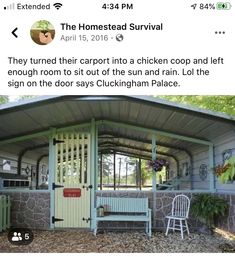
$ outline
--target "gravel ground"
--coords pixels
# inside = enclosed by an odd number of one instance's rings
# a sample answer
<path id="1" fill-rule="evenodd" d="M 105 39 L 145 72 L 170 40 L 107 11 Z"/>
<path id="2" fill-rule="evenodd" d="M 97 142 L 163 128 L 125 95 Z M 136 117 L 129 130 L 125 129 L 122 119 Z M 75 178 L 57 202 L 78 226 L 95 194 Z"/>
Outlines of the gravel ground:
<path id="1" fill-rule="evenodd" d="M 149 240 L 144 233 L 138 232 L 107 232 L 100 234 L 95 238 L 91 232 L 75 230 L 67 230 L 65 231 L 34 231 L 34 240 L 29 246 L 15 246 L 9 243 L 7 239 L 7 233 L 0 234 L 0 252 L 37 252 L 35 253 L 43 252 L 45 253 L 50 252 L 63 253 L 61 252 L 82 253 L 93 252 L 108 253 L 115 252 L 124 253 L 145 252 L 156 253 L 169 252 L 173 253 L 180 252 L 212 252 L 235 251 L 235 236 L 222 231 L 218 231 L 213 235 L 201 235 L 192 233 L 188 236 L 185 236 L 185 240 L 181 240 L 179 233 L 169 234 L 167 238 L 160 232 L 153 233 L 153 236 Z"/>

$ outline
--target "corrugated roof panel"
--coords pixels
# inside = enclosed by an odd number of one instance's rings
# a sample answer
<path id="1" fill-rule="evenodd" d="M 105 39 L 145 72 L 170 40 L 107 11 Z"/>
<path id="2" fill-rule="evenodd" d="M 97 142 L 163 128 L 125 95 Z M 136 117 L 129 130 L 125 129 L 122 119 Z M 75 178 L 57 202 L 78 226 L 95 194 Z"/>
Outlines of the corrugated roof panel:
<path id="1" fill-rule="evenodd" d="M 31 109 L 26 109 L 25 112 L 28 115 L 33 118 L 37 120 L 37 121 L 40 125 L 39 128 L 46 128 L 60 123 L 61 120 L 62 122 L 60 110 L 58 109 L 57 105 L 46 105 L 45 107 L 41 106 L 39 107 L 35 107 Z M 32 128 L 31 123 L 28 123 L 27 126 L 28 130 L 31 131 L 36 130 Z"/>
<path id="2" fill-rule="evenodd" d="M 120 116 L 121 117 L 127 117 L 128 115 L 130 103 L 126 101 L 121 101 L 119 106 Z"/>
<path id="3" fill-rule="evenodd" d="M 147 121 L 149 117 L 151 112 L 152 107 L 147 105 L 143 105 L 143 103 L 140 108 L 140 109 L 136 122 L 139 126 L 140 125 L 146 124 L 146 119 Z"/>
<path id="4" fill-rule="evenodd" d="M 154 115 L 153 114 L 152 126 L 159 128 L 161 128 L 171 115 L 174 112 L 172 111 L 162 109 L 159 115 L 158 116 Z M 151 122 L 150 123 L 151 125 Z"/>
<path id="5" fill-rule="evenodd" d="M 101 112 L 103 118 L 106 118 L 110 116 L 110 112 L 109 103 L 108 101 L 103 101 L 99 103 Z"/>
<path id="6" fill-rule="evenodd" d="M 102 118 L 102 112 L 100 106 L 100 100 L 99 102 L 97 101 L 93 101 L 89 103 L 89 106 L 92 111 L 93 114 L 96 119 L 98 119 Z"/>
<path id="7" fill-rule="evenodd" d="M 88 102 L 86 101 L 78 101 L 76 102 L 76 106 L 75 108 L 81 109 L 79 110 L 83 113 L 83 117 L 84 117 L 86 121 L 90 120 L 94 117 L 95 119 L 95 114 L 94 116 L 93 111 L 90 107 L 90 104 L 88 100 Z"/>
<path id="8" fill-rule="evenodd" d="M 110 102 L 109 103 L 110 115 L 111 115 L 110 119 L 118 120 L 122 120 L 123 117 L 126 117 L 128 111 L 129 111 L 127 108 L 126 113 L 123 114 L 126 116 L 121 116 L 120 113 L 120 102 L 116 101 L 112 101 Z M 129 107 L 129 104 L 128 105 Z"/>
<path id="9" fill-rule="evenodd" d="M 232 128 L 232 122 L 228 123 L 225 116 L 221 115 L 209 114 L 205 112 L 196 111 L 192 108 L 179 108 L 174 104 L 170 104 L 153 99 L 149 102 L 147 97 L 133 97 L 123 96 L 116 99 L 112 98 L 108 101 L 108 97 L 96 101 L 96 97 L 80 99 L 81 96 L 71 97 L 61 97 L 55 98 L 52 102 L 48 101 L 38 104 L 39 103 L 28 104 L 25 108 L 19 105 L 10 110 L 4 115 L 3 108 L 0 114 L 0 138 L 9 137 L 13 135 L 24 134 L 53 127 L 57 127 L 69 125 L 76 122 L 78 124 L 93 119 L 91 118 L 100 119 L 115 120 L 120 122 L 153 129 L 158 129 L 169 132 L 192 136 L 205 139 L 210 140 L 226 132 Z M 106 131 L 112 135 L 123 135 L 124 139 L 121 138 L 114 141 L 129 145 L 133 148 L 138 147 L 149 149 L 150 145 L 144 142 L 151 143 L 152 137 L 151 133 L 145 133 L 128 128 L 124 128 L 102 124 L 99 128 L 99 133 Z M 190 149 L 193 145 L 192 143 L 164 136 L 157 135 L 158 143 L 173 145 L 177 147 Z M 172 149 L 159 145 L 158 150 L 169 152 L 178 152 L 173 147 Z M 22 143 L 22 147 L 40 142 L 40 138 Z M 139 143 L 127 139 L 132 138 L 138 141 L 143 141 L 144 143 Z"/>
<path id="10" fill-rule="evenodd" d="M 66 104 L 69 109 L 71 112 L 73 116 L 73 119 L 76 120 L 85 120 L 85 117 L 84 116 L 81 108 L 77 108 L 76 101 L 67 101 Z"/>
<path id="11" fill-rule="evenodd" d="M 131 122 L 134 122 L 134 124 L 137 120 L 138 115 L 139 117 L 139 113 L 140 111 L 141 105 L 139 104 L 130 103 L 129 114 L 128 120 Z M 138 118 L 141 119 L 141 117 Z"/>
<path id="12" fill-rule="evenodd" d="M 39 129 L 41 128 L 40 124 L 38 121 L 36 122 L 33 120 L 37 118 L 35 117 L 34 119 L 30 118 L 30 116 L 25 113 L 21 111 L 22 112 L 18 112 L 6 114 L 1 116 L 0 125 L 0 129 L 2 129 L 4 131 L 6 128 L 8 132 L 8 135 L 19 133 L 23 133 L 29 129 L 29 128 L 33 128 L 34 130 Z"/>
<path id="13" fill-rule="evenodd" d="M 231 131 L 231 127 L 227 126 L 224 125 L 224 124 L 217 122 L 218 123 L 213 123 L 210 125 L 209 125 L 200 131 L 200 132 L 194 135 L 202 137 L 207 137 L 211 139 L 212 140 L 219 136 L 219 135 L 227 133 L 230 129 Z"/>

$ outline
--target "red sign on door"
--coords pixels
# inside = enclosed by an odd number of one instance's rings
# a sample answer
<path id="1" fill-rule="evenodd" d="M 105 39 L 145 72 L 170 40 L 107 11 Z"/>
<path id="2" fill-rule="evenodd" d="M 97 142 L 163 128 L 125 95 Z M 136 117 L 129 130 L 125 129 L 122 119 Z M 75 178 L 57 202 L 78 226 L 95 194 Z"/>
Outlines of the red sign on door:
<path id="1" fill-rule="evenodd" d="M 63 196 L 66 197 L 81 197 L 81 189 L 79 188 L 64 188 L 63 191 Z"/>

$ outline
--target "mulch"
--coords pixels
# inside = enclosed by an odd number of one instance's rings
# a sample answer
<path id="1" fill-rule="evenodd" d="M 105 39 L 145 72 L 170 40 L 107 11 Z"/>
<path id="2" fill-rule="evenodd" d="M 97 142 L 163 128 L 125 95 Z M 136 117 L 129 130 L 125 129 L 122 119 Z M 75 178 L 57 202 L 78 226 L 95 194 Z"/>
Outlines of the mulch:
<path id="1" fill-rule="evenodd" d="M 207 235 L 192 233 L 188 236 L 186 235 L 184 240 L 181 240 L 180 234 L 176 232 L 167 236 L 160 232 L 155 232 L 150 239 L 143 233 L 134 231 L 126 232 L 107 232 L 99 233 L 95 238 L 91 232 L 78 230 L 63 230 L 61 231 L 56 230 L 52 231 L 34 231 L 34 240 L 30 245 L 24 246 L 15 246 L 8 242 L 7 236 L 6 232 L 0 234 L 0 252 L 5 253 L 23 252 L 42 253 L 86 253 L 90 252 L 101 253 L 176 253 L 183 252 L 187 253 L 208 252 L 216 253 L 217 252 L 234 252 L 235 246 L 235 236 L 225 232 L 221 233 L 215 233 L 212 235 Z"/>

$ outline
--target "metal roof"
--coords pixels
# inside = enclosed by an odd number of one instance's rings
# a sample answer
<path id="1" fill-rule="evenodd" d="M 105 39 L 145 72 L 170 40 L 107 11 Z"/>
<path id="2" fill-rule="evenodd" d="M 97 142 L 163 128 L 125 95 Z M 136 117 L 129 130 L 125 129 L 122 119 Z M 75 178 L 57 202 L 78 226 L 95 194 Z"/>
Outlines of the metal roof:
<path id="1" fill-rule="evenodd" d="M 188 136 L 198 139 L 211 141 L 220 136 L 235 128 L 235 117 L 189 106 L 171 102 L 153 97 L 145 96 L 44 96 L 13 103 L 0 105 L 0 142 L 7 139 L 24 135 L 29 135 L 38 132 L 45 131 L 52 127 L 59 128 L 74 124 L 79 124 L 91 121 L 91 119 L 113 121 L 140 127 L 159 130 L 184 136 Z M 143 146 L 146 150 L 150 150 L 149 145 L 151 142 L 151 135 L 139 131 L 135 131 L 130 128 L 125 128 L 104 123 L 99 126 L 100 143 L 103 143 L 103 148 L 106 148 L 105 143 L 112 143 L 115 149 L 124 149 L 133 153 L 140 153 Z M 190 149 L 193 143 L 162 135 L 158 137 L 159 151 L 167 153 L 174 154 L 178 151 L 184 149 Z M 18 143 L 18 147 L 21 148 L 46 142 L 47 137 L 43 137 Z M 124 144 L 132 146 L 133 149 L 126 147 Z"/>

